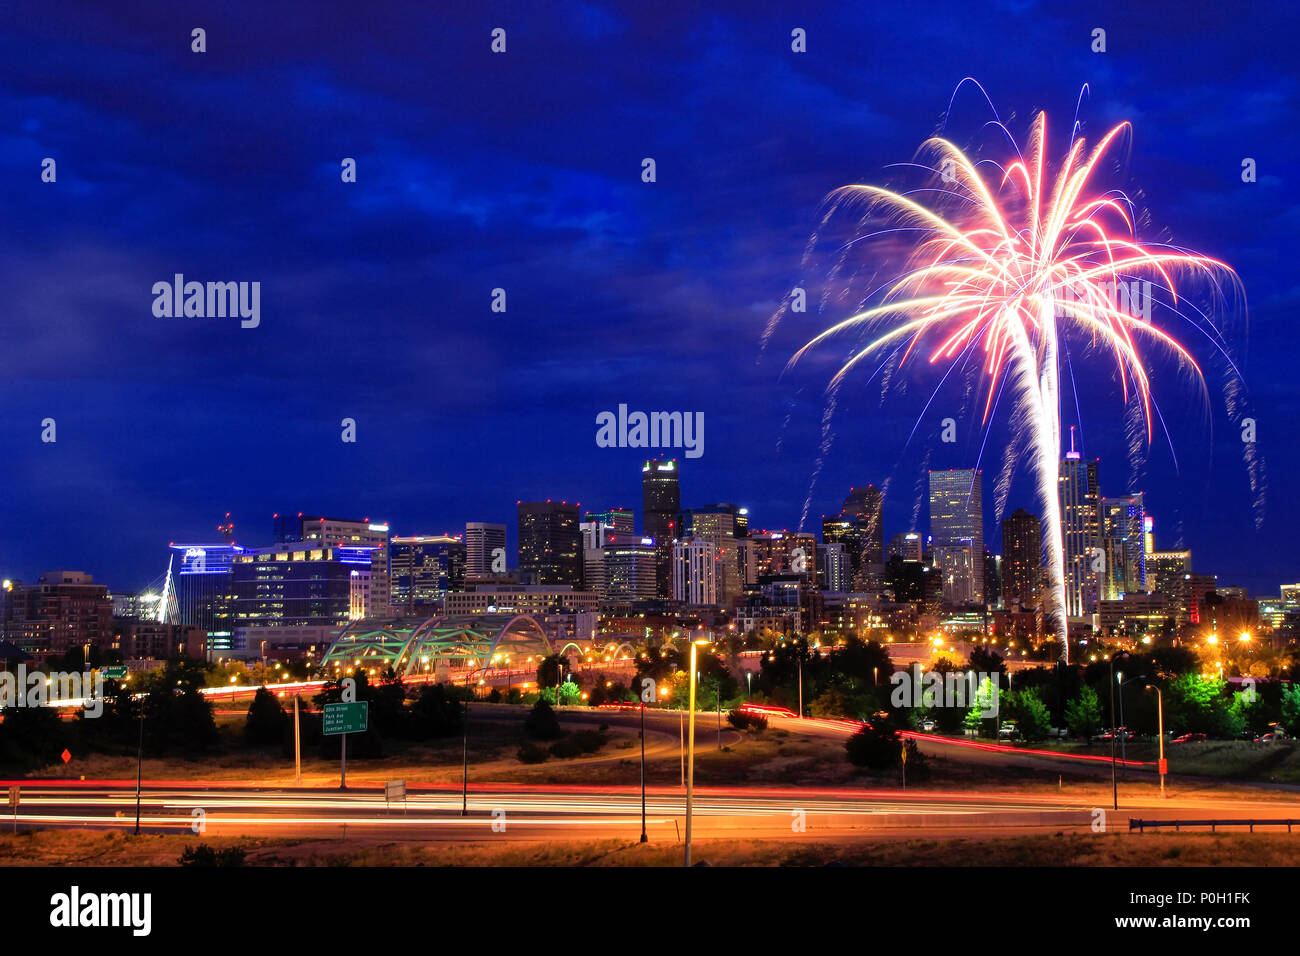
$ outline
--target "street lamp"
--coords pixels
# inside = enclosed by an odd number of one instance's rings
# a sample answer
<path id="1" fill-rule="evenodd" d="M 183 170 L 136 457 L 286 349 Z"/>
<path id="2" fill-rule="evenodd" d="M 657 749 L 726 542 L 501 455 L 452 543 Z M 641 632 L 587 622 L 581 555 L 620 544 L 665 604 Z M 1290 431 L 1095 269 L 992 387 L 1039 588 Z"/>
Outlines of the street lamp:
<path id="1" fill-rule="evenodd" d="M 1167 766 L 1164 754 L 1163 709 L 1163 696 L 1160 688 L 1153 685 L 1146 685 L 1146 690 L 1155 690 L 1158 696 L 1158 722 L 1159 756 L 1158 768 L 1160 777 L 1161 797 L 1165 797 L 1165 781 Z"/>
<path id="2" fill-rule="evenodd" d="M 1147 675 L 1140 675 L 1131 678 L 1127 681 L 1122 680 L 1122 672 L 1118 672 L 1117 675 L 1119 691 L 1119 713 L 1121 726 L 1124 725 L 1123 708 L 1123 687 L 1130 683 L 1140 680 L 1145 680 Z M 1121 761 L 1126 763 L 1127 769 L 1126 754 L 1126 737 L 1121 737 L 1120 741 L 1121 757 Z"/>
<path id="3" fill-rule="evenodd" d="M 463 722 L 463 742 L 462 791 L 462 816 L 467 816 L 467 795 L 468 789 L 467 784 L 468 764 L 467 751 L 469 716 L 469 699 L 464 700 L 464 708 L 462 716 Z"/>
<path id="4" fill-rule="evenodd" d="M 640 774 L 641 780 L 641 805 L 642 827 L 640 842 L 645 844 L 648 840 L 646 825 L 646 786 L 645 763 L 645 694 L 643 689 L 641 704 L 641 770 Z"/>
<path id="5" fill-rule="evenodd" d="M 1114 663 L 1117 658 L 1125 660 L 1129 659 L 1127 652 L 1121 651 L 1110 656 L 1109 663 L 1111 673 L 1110 688 L 1110 721 L 1112 729 L 1111 744 L 1112 770 L 1113 809 L 1118 810 L 1117 781 L 1115 747 L 1115 733 L 1117 729 L 1115 719 L 1115 683 Z M 1119 673 L 1120 680 L 1122 680 L 1122 672 Z M 1121 708 L 1122 706 L 1122 693 L 1121 695 Z"/>
<path id="6" fill-rule="evenodd" d="M 799 703 L 799 715 L 800 719 L 804 716 L 803 699 L 802 659 L 802 650 L 797 641 L 794 643 L 798 665 L 798 669 L 799 691 L 798 695 Z"/>
<path id="7" fill-rule="evenodd" d="M 687 790 L 685 832 L 684 863 L 686 867 L 691 867 L 691 848 L 693 805 L 694 753 L 695 725 L 695 711 L 697 676 L 697 654 L 699 645 L 709 643 L 707 639 L 699 639 L 692 642 L 690 654 L 689 715 L 687 773 Z"/>

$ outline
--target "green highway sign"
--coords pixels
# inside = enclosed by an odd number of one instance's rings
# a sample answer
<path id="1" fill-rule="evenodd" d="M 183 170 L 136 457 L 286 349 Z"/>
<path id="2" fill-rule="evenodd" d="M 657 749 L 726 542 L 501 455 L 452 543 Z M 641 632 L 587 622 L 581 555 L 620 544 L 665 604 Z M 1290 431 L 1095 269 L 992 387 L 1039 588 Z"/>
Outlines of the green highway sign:
<path id="1" fill-rule="evenodd" d="M 324 705 L 323 733 L 327 735 L 364 732 L 367 728 L 368 718 L 368 703 L 363 701 L 350 703 L 328 703 Z"/>
<path id="2" fill-rule="evenodd" d="M 99 672 L 104 679 L 108 679 L 121 680 L 126 678 L 128 674 L 128 668 L 124 665 L 115 665 L 113 666 L 106 666 L 99 668 Z"/>

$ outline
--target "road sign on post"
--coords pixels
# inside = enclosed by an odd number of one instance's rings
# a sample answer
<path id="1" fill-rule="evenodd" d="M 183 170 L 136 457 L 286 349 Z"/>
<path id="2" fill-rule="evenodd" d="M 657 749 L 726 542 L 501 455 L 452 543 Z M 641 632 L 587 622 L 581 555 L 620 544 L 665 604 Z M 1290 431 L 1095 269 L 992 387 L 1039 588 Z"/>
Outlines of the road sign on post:
<path id="1" fill-rule="evenodd" d="M 367 729 L 368 715 L 368 703 L 363 701 L 359 702 L 326 703 L 324 708 L 322 732 L 326 735 L 341 734 L 341 775 L 340 790 L 346 790 L 346 737 L 348 733 L 363 732 Z"/>
<path id="2" fill-rule="evenodd" d="M 349 703 L 328 703 L 324 705 L 323 725 L 322 732 L 326 735 L 366 732 L 368 724 L 368 705 L 365 701 Z"/>
<path id="3" fill-rule="evenodd" d="M 128 668 L 124 665 L 103 666 L 98 670 L 104 679 L 123 680 L 128 676 Z"/>
<path id="4" fill-rule="evenodd" d="M 385 801 L 387 805 L 399 800 L 403 801 L 404 815 L 406 806 L 406 785 L 405 781 L 393 781 L 385 783 Z"/>

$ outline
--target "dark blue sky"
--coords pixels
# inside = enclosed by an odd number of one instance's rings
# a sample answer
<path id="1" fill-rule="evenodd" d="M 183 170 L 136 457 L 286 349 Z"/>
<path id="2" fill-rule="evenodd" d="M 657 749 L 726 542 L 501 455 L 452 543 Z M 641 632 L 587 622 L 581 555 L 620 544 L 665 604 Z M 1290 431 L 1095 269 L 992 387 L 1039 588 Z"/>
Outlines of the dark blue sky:
<path id="1" fill-rule="evenodd" d="M 1160 437 L 1136 479 L 1157 522 L 1157 545 L 1193 547 L 1198 568 L 1261 591 L 1300 577 L 1295 322 L 1300 291 L 1289 256 L 1300 238 L 1297 20 L 1288 3 L 1064 6 L 1054 3 L 746 4 L 705 10 L 686 4 L 293 4 L 234 0 L 203 11 L 186 4 L 9 4 L 0 14 L 3 374 L 0 378 L 0 574 L 30 579 L 52 567 L 84 568 L 115 587 L 141 586 L 162 572 L 168 540 L 213 539 L 218 518 L 232 511 L 241 544 L 268 543 L 274 510 L 387 518 L 398 533 L 458 531 L 467 519 L 513 523 L 517 498 L 569 498 L 592 508 L 639 504 L 639 451 L 597 448 L 594 416 L 618 405 L 705 413 L 705 457 L 682 463 L 683 504 L 730 500 L 749 506 L 757 527 L 792 527 L 836 510 L 849 485 L 889 481 L 886 533 L 910 526 L 923 467 L 970 467 L 979 455 L 978 417 L 940 402 L 922 415 L 928 390 L 890 396 L 859 379 L 840 392 L 830 448 L 817 471 L 829 359 L 782 374 L 789 351 L 843 312 L 791 316 L 762 350 L 766 322 L 794 283 L 824 195 L 845 182 L 885 182 L 941 124 L 960 79 L 976 76 L 1018 138 L 1037 109 L 1054 117 L 1058 153 L 1083 83 L 1085 136 L 1126 118 L 1136 127 L 1126 167 L 1114 175 L 1142 204 L 1144 238 L 1165 238 L 1232 263 L 1246 286 L 1250 321 L 1228 330 L 1242 363 L 1268 477 L 1262 527 L 1209 349 L 1191 342 L 1210 379 L 1212 416 L 1202 415 L 1173 369 L 1150 369 L 1179 460 Z M 262 326 L 246 331 L 233 319 L 154 318 L 150 287 L 179 271 L 191 279 L 261 281 Z M 1105 493 L 1130 490 L 1117 386 L 1098 374 L 1080 386 L 1085 452 L 1101 457 Z M 947 135 L 974 145 L 989 109 L 968 85 L 947 121 Z M 938 421 L 950 413 L 963 424 L 959 443 L 937 443 Z M 988 488 L 1000 468 L 996 428 L 982 459 Z M 1036 505 L 1023 475 L 1012 486 L 1008 507 Z M 340 183 L 341 158 L 358 159 L 358 183 Z M 507 29 L 507 54 L 488 51 L 492 28 Z M 192 27 L 206 28 L 208 53 L 190 53 Z M 1258 160 L 1259 182 L 1241 183 L 1242 157 Z M 358 443 L 340 442 L 341 418 L 357 419 Z M 57 159 L 58 183 L 40 182 L 40 161 Z M 790 52 L 792 28 L 807 30 L 808 53 Z M 1108 52 L 1090 52 L 1092 28 L 1107 29 Z M 57 419 L 57 444 L 40 443 L 44 417 Z M 507 313 L 489 310 L 492 288 L 507 289 Z M 640 182 L 645 156 L 657 160 L 658 182 Z"/>

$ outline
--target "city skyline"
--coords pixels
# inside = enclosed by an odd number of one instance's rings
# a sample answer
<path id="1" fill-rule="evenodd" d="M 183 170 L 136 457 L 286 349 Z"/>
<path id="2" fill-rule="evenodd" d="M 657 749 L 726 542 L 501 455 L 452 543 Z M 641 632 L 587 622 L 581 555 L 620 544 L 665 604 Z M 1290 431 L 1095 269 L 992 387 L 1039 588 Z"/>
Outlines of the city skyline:
<path id="1" fill-rule="evenodd" d="M 25 576 L 0 567 L 0 576 L 31 586 L 47 571 L 74 569 L 92 574 L 98 583 L 107 584 L 114 593 L 129 594 L 145 590 L 164 576 L 168 553 L 179 553 L 186 547 L 222 548 L 232 543 L 247 551 L 270 548 L 288 541 L 309 541 L 320 537 L 321 532 L 306 530 L 317 522 L 349 522 L 370 523 L 366 541 L 380 553 L 384 550 L 380 543 L 385 537 L 393 546 L 427 540 L 433 544 L 444 544 L 454 540 L 469 557 L 462 555 L 461 562 L 471 560 L 475 552 L 474 538 L 487 528 L 489 549 L 493 546 L 504 547 L 508 570 L 525 573 L 536 571 L 534 564 L 520 558 L 518 522 L 485 522 L 479 519 L 469 519 L 438 531 L 422 531 L 403 527 L 398 517 L 386 516 L 381 524 L 373 524 L 373 517 L 328 516 L 300 513 L 293 515 L 274 512 L 266 525 L 272 533 L 239 535 L 240 525 L 228 513 L 225 517 L 234 536 L 230 541 L 223 542 L 220 534 L 227 526 L 215 525 L 211 535 L 183 541 L 170 541 L 158 548 L 161 562 L 156 573 L 134 582 L 115 581 L 112 571 L 96 567 L 83 567 L 67 562 L 35 570 Z M 875 539 L 883 541 L 914 533 L 919 534 L 927 553 L 931 553 L 936 566 L 943 565 L 943 554 L 954 549 L 944 536 L 949 525 L 965 527 L 962 522 L 978 521 L 982 530 L 978 550 L 999 557 L 1005 556 L 1004 523 L 1023 511 L 1037 523 L 1039 519 L 1031 498 L 1023 502 L 1008 504 L 1006 512 L 996 519 L 983 508 L 986 498 L 980 473 L 969 469 L 931 469 L 925 473 L 929 481 L 926 497 L 929 519 L 920 521 L 920 526 L 892 527 L 887 524 L 874 529 Z M 572 538 L 571 546 L 577 548 L 565 557 L 568 569 L 561 577 L 537 583 L 568 583 L 582 588 L 585 544 L 589 519 L 607 520 L 612 516 L 622 524 L 631 516 L 635 530 L 622 529 L 619 533 L 628 543 L 650 533 L 644 527 L 644 510 L 604 504 L 602 511 L 594 511 L 575 500 L 548 499 L 534 502 L 516 501 L 515 508 L 521 521 L 527 505 L 529 513 L 564 512 L 566 538 Z M 1089 557 L 1089 547 L 1108 544 L 1107 520 L 1103 505 L 1145 500 L 1145 492 L 1111 494 L 1099 477 L 1098 463 L 1080 459 L 1077 453 L 1067 453 L 1062 460 L 1062 488 L 1071 485 L 1067 465 L 1088 465 L 1087 472 L 1095 482 L 1086 496 L 1092 503 L 1091 519 L 1095 526 L 1084 531 L 1083 517 L 1066 520 L 1066 551 L 1073 561 Z M 744 507 L 731 504 L 691 505 L 691 496 L 680 496 L 681 464 L 673 460 L 674 495 L 679 504 L 673 515 L 689 522 L 693 512 L 718 513 L 727 509 L 738 510 L 750 523 L 741 537 L 772 532 L 813 535 L 819 543 L 849 542 L 841 528 L 846 511 L 822 516 L 817 527 L 802 529 L 768 525 Z M 1217 564 L 1210 566 L 1202 559 L 1197 573 L 1211 573 L 1218 578 L 1220 587 L 1245 587 L 1249 593 L 1263 597 L 1273 596 L 1289 583 L 1283 578 L 1270 590 L 1256 590 L 1222 571 Z M 1157 516 L 1146 510 L 1144 517 L 1153 526 L 1151 551 L 1164 553 L 1194 549 L 1179 547 L 1161 534 Z M 980 490 L 981 504 L 970 506 L 970 515 L 954 517 L 950 514 L 966 493 L 957 494 L 952 488 Z M 1072 592 L 1070 611 L 1072 617 L 1081 616 L 1085 602 L 1078 592 L 1088 575 L 1081 570 Z M 851 486 L 843 503 L 846 507 L 864 492 L 876 495 L 877 508 L 886 503 L 874 485 Z M 1094 604 L 1099 597 L 1115 598 L 1123 589 L 1116 587 L 1107 595 L 1103 581 L 1093 580 L 1090 602 Z M 879 580 L 866 576 L 858 576 L 846 591 L 868 591 L 879 586 Z M 984 588 L 982 562 L 973 562 L 976 548 L 971 547 L 972 572 L 980 584 L 967 586 Z M 934 541 L 935 508 L 943 512 L 941 541 Z M 670 560 L 662 596 L 671 598 L 673 573 Z M 696 538 L 688 524 L 681 536 L 667 538 L 670 553 L 672 540 Z M 480 571 L 473 564 L 465 563 L 465 570 L 471 573 L 494 573 L 486 566 Z M 853 547 L 849 546 L 843 555 L 846 562 L 852 559 Z M 644 480 L 646 465 L 656 462 L 643 462 L 640 470 Z M 934 485 L 936 473 L 946 484 Z M 1080 539 L 1076 545 L 1069 544 L 1071 536 Z M 860 545 L 865 555 L 865 538 Z M 1063 503 L 1068 496 L 1062 491 Z"/>
<path id="2" fill-rule="evenodd" d="M 54 567 L 86 567 L 121 585 L 158 576 L 158 539 L 203 540 L 228 511 L 245 537 L 287 501 L 328 514 L 386 514 L 405 534 L 455 530 L 471 519 L 514 526 L 509 502 L 567 496 L 600 507 L 637 501 L 626 476 L 651 449 L 597 447 L 597 415 L 620 405 L 703 413 L 710 438 L 703 457 L 691 460 L 689 502 L 742 499 L 763 526 L 814 531 L 848 488 L 869 479 L 885 490 L 886 533 L 914 527 L 926 469 L 984 468 L 976 420 L 936 406 L 915 438 L 916 408 L 858 386 L 841 393 L 829 436 L 823 433 L 823 370 L 781 377 L 790 341 L 761 342 L 768 318 L 801 277 L 800 258 L 825 193 L 848 180 L 876 181 L 941 125 L 966 142 L 987 118 L 979 103 L 952 94 L 964 76 L 978 77 L 1022 136 L 1035 109 L 1078 118 L 1091 131 L 1138 119 L 1127 171 L 1141 195 L 1142 232 L 1207 251 L 1236 267 L 1248 291 L 1250 334 L 1236 336 L 1271 480 L 1266 499 L 1247 485 L 1237 424 L 1216 412 L 1211 437 L 1173 389 L 1160 394 L 1179 457 L 1158 440 L 1144 466 L 1128 462 L 1125 435 L 1064 403 L 1086 457 L 1101 459 L 1107 495 L 1145 492 L 1161 546 L 1220 555 L 1220 575 L 1262 593 L 1300 577 L 1300 557 L 1282 543 L 1300 520 L 1288 365 L 1296 297 L 1282 253 L 1296 221 L 1282 170 L 1299 166 L 1292 52 L 1272 25 L 1289 19 L 1281 5 L 1208 13 L 1192 32 L 1177 30 L 1176 4 L 1126 12 L 1111 29 L 1110 53 L 1091 52 L 1089 14 L 1020 8 L 995 22 L 953 3 L 931 24 L 896 9 L 800 14 L 816 57 L 791 55 L 785 15 L 709 18 L 684 5 L 648 13 L 583 9 L 566 18 L 514 11 L 510 53 L 491 60 L 477 14 L 398 5 L 375 22 L 415 71 L 408 85 L 377 77 L 363 66 L 377 49 L 338 6 L 303 32 L 265 8 L 235 6 L 209 23 L 211 36 L 241 36 L 188 60 L 188 23 L 164 11 L 127 25 L 93 16 L 106 45 L 88 56 L 52 15 L 10 22 L 0 93 L 21 131 L 5 155 L 9 286 L 15 291 L 0 396 L 10 518 L 0 530 L 0 568 L 28 578 Z M 260 324 L 154 316 L 152 286 L 179 273 L 193 279 L 261 282 Z M 1026 61 L 1009 65 L 989 38 L 1009 27 L 1022 31 Z M 1001 509 L 989 488 L 987 518 L 1033 504 L 1026 482 L 1016 478 Z M 693 95 L 729 120 L 723 127 L 679 113 Z M 902 85 L 889 79 L 920 58 L 945 64 Z M 742 187 L 735 178 L 735 142 L 752 143 Z M 58 182 L 40 182 L 40 161 L 58 159 Z M 357 182 L 339 181 L 342 158 L 357 158 Z M 1243 156 L 1259 162 L 1258 182 L 1241 182 Z M 957 442 L 937 439 L 943 418 L 957 419 Z M 187 138 L 172 135 L 176 116 L 196 117 Z M 423 90 L 456 88 L 463 96 L 430 102 Z M 655 183 L 639 178 L 645 156 L 658 161 Z M 1215 84 L 1200 82 L 1198 63 L 1216 62 Z M 45 418 L 57 421 L 57 443 L 40 441 Z M 343 420 L 355 421 L 355 444 L 340 441 Z M 492 311 L 494 289 L 506 291 L 506 312 Z M 443 137 L 465 145 L 448 157 Z"/>

